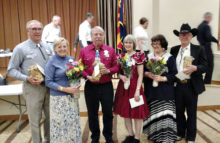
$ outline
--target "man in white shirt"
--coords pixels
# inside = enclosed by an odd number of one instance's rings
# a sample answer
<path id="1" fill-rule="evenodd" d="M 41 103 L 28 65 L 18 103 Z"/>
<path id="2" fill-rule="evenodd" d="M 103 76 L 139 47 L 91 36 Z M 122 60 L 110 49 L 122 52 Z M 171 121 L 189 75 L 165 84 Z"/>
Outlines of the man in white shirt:
<path id="1" fill-rule="evenodd" d="M 42 37 L 42 41 L 47 43 L 50 47 L 53 52 L 54 55 L 53 43 L 54 41 L 57 37 L 61 37 L 61 30 L 60 26 L 61 22 L 61 18 L 59 16 L 55 15 L 54 17 L 53 15 L 52 22 L 45 26 L 43 30 Z"/>
<path id="2" fill-rule="evenodd" d="M 146 30 L 148 26 L 148 19 L 144 17 L 142 17 L 139 22 L 141 24 L 139 25 L 134 29 L 134 33 L 133 34 L 135 37 L 137 41 L 137 45 L 136 50 L 138 52 L 142 52 L 142 53 L 144 52 L 146 56 L 149 52 L 148 38 L 148 34 Z"/>
<path id="3" fill-rule="evenodd" d="M 91 36 L 91 24 L 94 20 L 94 17 L 92 13 L 87 13 L 86 17 L 86 21 L 85 19 L 84 22 L 80 24 L 79 29 L 79 35 L 80 45 L 80 49 L 87 46 L 92 43 Z"/>

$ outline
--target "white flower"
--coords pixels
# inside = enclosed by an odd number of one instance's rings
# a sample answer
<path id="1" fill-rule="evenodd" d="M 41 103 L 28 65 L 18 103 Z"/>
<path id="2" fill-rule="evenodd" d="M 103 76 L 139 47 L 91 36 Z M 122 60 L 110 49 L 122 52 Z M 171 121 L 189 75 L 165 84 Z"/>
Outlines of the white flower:
<path id="1" fill-rule="evenodd" d="M 69 62 L 72 63 L 73 63 L 73 59 L 69 59 Z"/>
<path id="2" fill-rule="evenodd" d="M 104 53 L 105 57 L 109 57 L 109 55 L 108 50 L 104 50 Z"/>
<path id="3" fill-rule="evenodd" d="M 130 68 L 133 64 L 132 61 L 129 60 L 127 64 Z"/>
<path id="4" fill-rule="evenodd" d="M 135 61 L 132 57 L 132 65 L 135 65 Z"/>

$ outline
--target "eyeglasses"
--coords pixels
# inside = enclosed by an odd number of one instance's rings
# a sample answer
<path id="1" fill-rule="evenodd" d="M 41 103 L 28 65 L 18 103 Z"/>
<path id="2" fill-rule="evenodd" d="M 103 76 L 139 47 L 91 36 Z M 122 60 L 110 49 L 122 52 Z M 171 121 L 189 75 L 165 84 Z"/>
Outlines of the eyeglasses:
<path id="1" fill-rule="evenodd" d="M 150 44 L 153 46 L 157 46 L 161 45 L 160 42 L 154 42 Z"/>
<path id="2" fill-rule="evenodd" d="M 30 30 L 35 31 L 41 31 L 42 29 L 43 28 L 39 28 L 33 27 L 34 28 L 29 28 Z"/>

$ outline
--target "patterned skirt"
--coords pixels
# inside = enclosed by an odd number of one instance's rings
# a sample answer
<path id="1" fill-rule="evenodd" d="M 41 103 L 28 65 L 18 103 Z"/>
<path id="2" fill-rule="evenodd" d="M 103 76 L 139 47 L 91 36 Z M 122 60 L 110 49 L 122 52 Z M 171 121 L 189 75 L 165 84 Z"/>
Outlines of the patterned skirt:
<path id="1" fill-rule="evenodd" d="M 50 96 L 50 143 L 81 143 L 82 141 L 80 124 L 79 107 L 78 100 L 75 100 L 69 95 L 65 96 Z"/>
<path id="2" fill-rule="evenodd" d="M 155 142 L 168 143 L 173 143 L 176 141 L 177 137 L 177 132 L 176 117 L 175 104 L 174 100 L 170 100 L 166 101 L 162 100 L 153 100 L 148 106 L 150 110 L 151 115 L 147 118 L 144 120 L 143 133 L 147 134 L 148 135 L 148 139 Z"/>

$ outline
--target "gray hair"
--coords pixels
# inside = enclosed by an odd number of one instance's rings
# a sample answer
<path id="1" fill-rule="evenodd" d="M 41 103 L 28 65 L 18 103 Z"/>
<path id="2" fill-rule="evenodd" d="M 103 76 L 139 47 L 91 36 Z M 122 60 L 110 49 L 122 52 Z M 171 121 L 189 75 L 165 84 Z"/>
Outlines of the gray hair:
<path id="1" fill-rule="evenodd" d="M 211 17 L 212 15 L 212 13 L 211 12 L 207 12 L 204 14 L 204 18 Z"/>
<path id="2" fill-rule="evenodd" d="M 43 25 L 40 21 L 36 20 L 31 20 L 27 22 L 26 27 L 27 30 L 31 28 L 33 28 L 29 26 L 33 23 L 39 23 L 43 29 Z"/>
<path id="3" fill-rule="evenodd" d="M 86 19 L 89 18 L 94 18 L 94 15 L 93 14 L 89 12 L 89 13 L 86 14 Z"/>
<path id="4" fill-rule="evenodd" d="M 95 30 L 98 30 L 103 33 L 104 36 L 105 32 L 103 28 L 99 26 L 94 26 L 96 27 L 92 28 L 91 33 L 92 36 Z"/>
<path id="5" fill-rule="evenodd" d="M 55 15 L 52 17 L 52 21 L 60 19 L 61 17 L 57 15 Z"/>
<path id="6" fill-rule="evenodd" d="M 124 39 L 123 43 L 125 43 L 127 41 L 132 41 L 133 43 L 133 49 L 136 50 L 136 40 L 134 36 L 130 34 L 128 34 Z"/>

